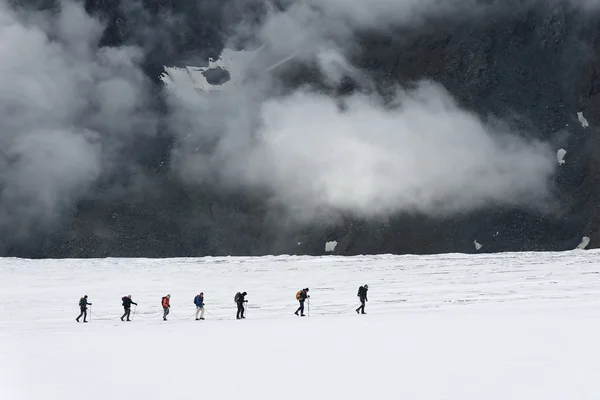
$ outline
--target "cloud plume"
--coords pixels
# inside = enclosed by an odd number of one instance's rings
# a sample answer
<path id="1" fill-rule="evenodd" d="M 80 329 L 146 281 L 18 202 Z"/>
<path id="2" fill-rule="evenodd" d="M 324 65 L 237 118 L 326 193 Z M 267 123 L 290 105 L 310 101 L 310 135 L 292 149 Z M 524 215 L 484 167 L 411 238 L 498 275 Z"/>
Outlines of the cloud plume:
<path id="1" fill-rule="evenodd" d="M 134 143 L 141 138 L 154 136 L 160 123 L 176 138 L 170 168 L 188 184 L 264 192 L 275 206 L 286 208 L 298 218 L 311 219 L 324 209 L 370 216 L 384 216 L 398 212 L 448 214 L 493 205 L 531 205 L 548 196 L 548 182 L 555 168 L 555 153 L 544 143 L 527 140 L 513 132 L 498 127 L 460 107 L 445 89 L 434 82 L 421 81 L 411 89 L 397 87 L 389 97 L 378 95 L 378 80 L 352 63 L 352 55 L 363 50 L 356 33 L 364 30 L 398 36 L 397 28 L 425 25 L 432 18 L 478 18 L 503 2 L 474 0 L 370 0 L 327 0 L 283 1 L 260 18 L 241 18 L 230 43 L 249 42 L 264 46 L 261 56 L 245 67 L 246 80 L 219 93 L 201 93 L 185 86 L 168 98 L 169 120 L 163 121 L 156 111 L 151 80 L 140 67 L 147 52 L 168 49 L 171 56 L 180 50 L 168 40 L 188 40 L 180 36 L 181 10 L 173 12 L 160 28 L 148 23 L 166 14 L 155 12 L 149 20 L 140 2 L 134 4 L 138 20 L 129 25 L 139 30 L 141 46 L 101 47 L 100 42 L 106 26 L 86 13 L 80 2 L 62 1 L 52 10 L 38 11 L 10 6 L 7 0 L 0 1 L 0 232 L 23 237 L 57 221 L 60 216 L 92 193 L 95 183 L 121 168 L 136 169 Z M 279 73 L 300 64 L 316 69 L 325 86 L 334 87 L 350 75 L 362 89 L 347 97 L 334 96 L 315 87 L 289 84 Z M 221 13 L 222 2 L 210 1 L 202 9 Z M 261 72 L 294 55 L 280 70 Z M 185 53 L 202 46 L 195 42 Z"/>
<path id="2" fill-rule="evenodd" d="M 287 10 L 274 12 L 254 29 L 258 39 L 267 46 L 253 65 L 263 67 L 298 50 L 304 54 L 294 60 L 312 60 L 327 84 L 339 84 L 343 76 L 352 76 L 365 89 L 346 97 L 335 97 L 307 86 L 281 91 L 283 83 L 266 73 L 217 93 L 200 93 L 180 87 L 173 98 L 173 129 L 181 135 L 174 165 L 186 180 L 202 184 L 207 183 L 265 189 L 275 204 L 288 208 L 294 216 L 304 220 L 317 216 L 322 209 L 356 214 L 367 217 L 385 216 L 400 212 L 418 212 L 430 215 L 445 215 L 492 206 L 533 205 L 548 198 L 550 180 L 555 168 L 555 155 L 547 144 L 525 139 L 516 133 L 492 124 L 461 108 L 448 92 L 436 82 L 421 81 L 412 89 L 397 88 L 391 97 L 385 99 L 372 89 L 378 84 L 364 71 L 351 64 L 348 53 L 357 50 L 352 38 L 356 30 L 375 27 L 383 31 L 391 27 L 402 27 L 429 16 L 450 14 L 476 5 L 476 1 L 457 1 L 441 4 L 435 1 L 411 1 L 395 2 L 382 0 L 366 3 L 348 0 L 312 0 L 292 4 Z M 471 15 L 484 11 L 476 8 Z"/>
<path id="3" fill-rule="evenodd" d="M 35 230 L 43 229 L 84 196 L 101 176 L 115 165 L 119 153 L 132 139 L 134 133 L 154 135 L 156 120 L 147 101 L 148 81 L 139 67 L 142 54 L 136 47 L 100 48 L 99 43 L 104 27 L 88 15 L 80 4 L 68 1 L 60 2 L 58 8 L 44 12 L 11 8 L 5 0 L 0 0 L 0 190 L 0 228 L 10 231 L 14 237 L 23 237 Z"/>

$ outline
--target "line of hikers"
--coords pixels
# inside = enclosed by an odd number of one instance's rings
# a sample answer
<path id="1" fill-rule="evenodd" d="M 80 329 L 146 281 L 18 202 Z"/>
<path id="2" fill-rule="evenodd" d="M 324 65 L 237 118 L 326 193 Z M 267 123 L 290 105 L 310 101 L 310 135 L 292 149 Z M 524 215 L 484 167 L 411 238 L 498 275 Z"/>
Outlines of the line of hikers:
<path id="1" fill-rule="evenodd" d="M 247 292 L 237 292 L 234 298 L 237 308 L 236 319 L 245 319 L 245 309 L 244 305 L 249 301 L 245 299 Z M 299 303 L 299 307 L 294 314 L 298 316 L 304 317 L 305 301 L 311 297 L 308 294 L 310 288 L 305 288 L 299 290 L 296 294 L 296 299 Z M 195 296 L 193 303 L 196 307 L 195 320 L 204 320 L 204 293 L 202 292 Z M 355 311 L 359 314 L 365 314 L 365 303 L 369 300 L 367 299 L 368 285 L 359 286 L 357 295 L 360 301 L 360 305 Z M 122 305 L 124 308 L 124 313 L 120 318 L 123 322 L 125 317 L 127 321 L 131 321 L 130 317 L 131 313 L 131 305 L 139 305 L 131 299 L 131 295 L 127 295 L 122 298 Z M 88 300 L 88 296 L 86 295 L 79 300 L 80 314 L 75 320 L 80 323 L 80 319 L 83 315 L 83 322 L 87 324 L 87 307 L 93 305 Z M 167 317 L 170 311 L 170 301 L 171 295 L 168 294 L 161 299 L 161 305 L 163 309 L 163 321 L 167 321 Z"/>

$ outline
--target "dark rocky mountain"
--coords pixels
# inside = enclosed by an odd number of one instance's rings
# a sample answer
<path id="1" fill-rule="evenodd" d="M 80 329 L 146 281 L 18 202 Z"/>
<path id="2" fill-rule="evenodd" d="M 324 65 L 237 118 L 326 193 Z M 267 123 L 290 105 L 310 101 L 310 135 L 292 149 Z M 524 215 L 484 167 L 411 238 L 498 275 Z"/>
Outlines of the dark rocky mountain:
<path id="1" fill-rule="evenodd" d="M 141 188 L 133 185 L 134 177 L 118 175 L 105 178 L 77 207 L 62 215 L 59 223 L 24 240 L 2 239 L 4 256 L 35 257 L 179 257 L 212 255 L 325 254 L 325 241 L 338 241 L 334 254 L 476 252 L 474 240 L 484 245 L 478 252 L 574 249 L 585 235 L 591 239 L 588 249 L 600 247 L 600 138 L 596 127 L 600 124 L 600 13 L 590 13 L 561 1 L 535 6 L 535 2 L 511 1 L 512 5 L 489 18 L 439 20 L 391 35 L 360 31 L 354 62 L 368 71 L 383 86 L 394 83 L 406 84 L 426 77 L 443 84 L 465 109 L 506 121 L 513 130 L 543 139 L 567 150 L 566 163 L 558 168 L 554 181 L 552 206 L 542 210 L 498 207 L 441 218 L 404 213 L 382 220 L 368 220 L 347 214 L 342 220 L 300 226 L 288 224 L 280 211 L 269 206 L 263 194 L 185 185 L 166 167 L 173 141 L 167 128 L 151 140 L 135 143 L 127 151 L 135 156 L 146 184 Z M 164 112 L 158 97 L 162 86 L 158 78 L 164 65 L 174 65 L 219 55 L 228 25 L 242 18 L 260 18 L 261 10 L 254 2 L 145 0 L 143 19 L 138 9 L 125 7 L 125 0 L 86 0 L 87 11 L 108 21 L 103 41 L 107 46 L 133 42 L 146 48 L 145 72 L 156 81 L 157 112 Z M 165 17 L 178 19 L 168 41 L 147 41 L 135 33 L 142 28 L 161 25 Z M 293 77 L 295 84 L 310 83 L 318 78 L 306 71 Z M 586 129 L 578 121 L 577 113 L 582 111 L 590 124 Z M 344 89 L 353 90 L 352 82 Z"/>

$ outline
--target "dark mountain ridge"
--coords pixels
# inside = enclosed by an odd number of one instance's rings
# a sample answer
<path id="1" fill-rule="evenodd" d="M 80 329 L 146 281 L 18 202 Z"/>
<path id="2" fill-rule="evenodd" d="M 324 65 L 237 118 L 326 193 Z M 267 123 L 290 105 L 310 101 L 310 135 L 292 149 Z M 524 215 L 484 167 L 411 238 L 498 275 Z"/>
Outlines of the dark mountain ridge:
<path id="1" fill-rule="evenodd" d="M 62 215 L 58 224 L 18 241 L 5 232 L 1 255 L 26 257 L 180 257 L 214 255 L 325 254 L 325 241 L 338 241 L 334 254 L 405 253 L 421 254 L 446 252 L 555 251 L 574 249 L 586 235 L 591 239 L 588 249 L 600 247 L 600 236 L 597 232 L 600 221 L 600 142 L 596 128 L 600 120 L 600 13 L 591 13 L 558 0 L 540 8 L 535 2 L 514 1 L 513 7 L 502 7 L 503 12 L 475 20 L 467 17 L 426 22 L 417 28 L 399 30 L 393 35 L 366 30 L 356 33 L 358 48 L 351 58 L 383 88 L 396 84 L 408 85 L 421 79 L 430 79 L 443 85 L 463 107 L 489 120 L 500 120 L 524 136 L 543 140 L 566 150 L 566 163 L 557 168 L 553 186 L 553 199 L 542 209 L 491 206 L 482 210 L 445 217 L 403 213 L 384 219 L 367 219 L 353 215 L 307 224 L 291 224 L 281 210 L 269 205 L 267 193 L 192 186 L 181 181 L 168 167 L 173 140 L 166 127 L 154 138 L 134 143 L 124 151 L 133 154 L 139 168 L 135 174 L 106 176 L 77 206 Z M 166 112 L 160 98 L 162 83 L 157 79 L 164 65 L 178 65 L 217 56 L 223 48 L 228 26 L 241 18 L 260 18 L 262 8 L 230 1 L 212 2 L 145 1 L 141 9 L 125 7 L 125 1 L 87 1 L 85 9 L 107 22 L 102 43 L 113 46 L 132 42 L 145 48 L 144 70 L 156 82 L 156 113 Z M 148 40 L 137 34 L 143 24 L 160 26 L 167 17 L 178 21 L 176 30 L 170 29 L 169 41 Z M 318 77 L 306 69 L 288 77 L 290 85 L 318 84 Z M 590 125 L 583 128 L 576 113 L 583 112 Z M 342 92 L 356 89 L 351 81 L 346 88 L 334 88 Z M 484 246 L 476 251 L 474 240 Z"/>

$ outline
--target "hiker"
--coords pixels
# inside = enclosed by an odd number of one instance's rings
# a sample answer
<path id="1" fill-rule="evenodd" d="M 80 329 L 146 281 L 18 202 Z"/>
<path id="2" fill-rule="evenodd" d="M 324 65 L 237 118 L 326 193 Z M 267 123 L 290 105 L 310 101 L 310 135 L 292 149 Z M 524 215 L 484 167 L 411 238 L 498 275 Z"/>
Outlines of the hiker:
<path id="1" fill-rule="evenodd" d="M 80 298 L 79 304 L 80 308 L 80 314 L 76 319 L 77 323 L 83 315 L 83 322 L 85 323 L 89 322 L 86 320 L 87 316 L 87 305 L 92 305 L 92 303 L 89 303 L 87 299 L 89 297 L 85 294 L 84 297 Z"/>
<path id="2" fill-rule="evenodd" d="M 296 298 L 299 302 L 299 308 L 295 311 L 295 315 L 299 315 L 298 312 L 300 312 L 300 316 L 302 317 L 306 316 L 304 314 L 304 303 L 306 299 L 310 297 L 308 294 L 309 288 L 305 288 L 298 291 L 296 295 Z"/>
<path id="3" fill-rule="evenodd" d="M 167 321 L 167 318 L 166 318 L 169 313 L 170 305 L 170 294 L 167 294 L 166 296 L 162 298 L 161 302 L 163 309 L 164 313 L 163 314 L 163 321 Z"/>
<path id="4" fill-rule="evenodd" d="M 122 317 L 121 316 L 121 321 L 123 321 L 125 317 L 127 317 L 127 321 L 130 321 L 131 305 L 133 304 L 137 306 L 137 303 L 133 302 L 131 298 L 131 294 L 122 298 L 122 305 L 124 308 L 124 313 Z"/>
<path id="5" fill-rule="evenodd" d="M 236 319 L 245 319 L 244 312 L 244 303 L 246 303 L 245 296 L 248 294 L 245 291 L 242 293 L 239 292 L 235 294 L 234 300 L 237 305 L 237 310 Z"/>
<path id="6" fill-rule="evenodd" d="M 201 293 L 194 298 L 194 303 L 196 306 L 196 312 L 195 319 L 198 320 L 204 320 L 204 295 L 202 291 Z"/>
<path id="7" fill-rule="evenodd" d="M 365 302 L 368 301 L 367 297 L 368 285 L 365 284 L 364 286 L 360 286 L 358 290 L 357 296 L 359 297 L 361 304 L 356 310 L 357 314 L 361 311 L 360 313 L 365 314 Z"/>

